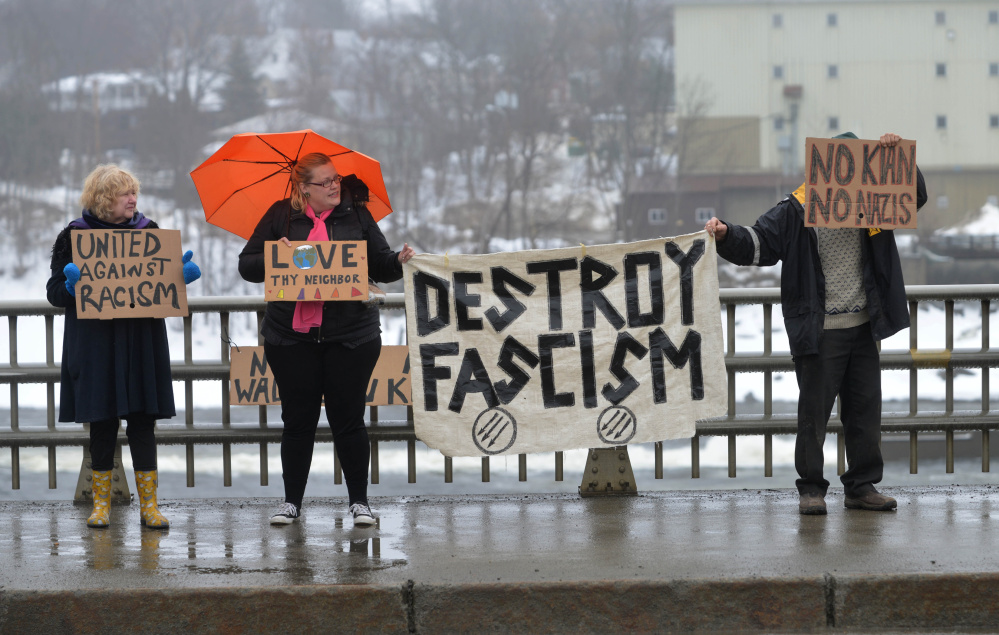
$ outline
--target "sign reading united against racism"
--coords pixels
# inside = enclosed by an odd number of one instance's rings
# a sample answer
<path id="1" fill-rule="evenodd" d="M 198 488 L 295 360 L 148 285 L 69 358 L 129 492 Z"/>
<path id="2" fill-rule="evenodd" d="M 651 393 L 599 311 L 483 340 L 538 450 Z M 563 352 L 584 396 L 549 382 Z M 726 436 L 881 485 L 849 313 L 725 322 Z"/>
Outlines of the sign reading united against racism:
<path id="1" fill-rule="evenodd" d="M 806 141 L 806 181 L 805 222 L 807 226 L 830 227 L 856 227 L 892 229 L 917 228 L 916 199 L 916 141 L 904 140 L 891 147 L 882 147 L 877 140 L 864 140 L 840 138 L 827 139 L 808 137 Z"/>
<path id="2" fill-rule="evenodd" d="M 181 233 L 177 230 L 149 229 L 137 230 L 76 230 L 71 233 L 73 261 L 80 269 L 80 279 L 76 285 L 76 316 L 81 319 L 98 319 L 187 316 L 188 308 L 181 250 Z"/>
<path id="3" fill-rule="evenodd" d="M 279 392 L 262 346 L 232 348 L 231 352 L 230 373 L 230 403 L 234 405 L 272 405 L 281 403 Z M 366 400 L 368 406 L 411 405 L 411 385 L 409 379 L 409 351 L 407 346 L 383 346 L 377 363 L 369 383 Z"/>
<path id="4" fill-rule="evenodd" d="M 316 301 L 363 300 L 368 298 L 368 276 L 367 249 L 365 241 L 291 241 L 291 248 L 279 241 L 266 241 L 265 246 L 265 301 Z"/>
<path id="5" fill-rule="evenodd" d="M 405 266 L 407 322 L 416 437 L 447 456 L 497 455 L 612 446 L 694 436 L 696 420 L 725 414 L 727 407 L 727 379 L 723 354 L 715 242 L 704 232 L 624 244 L 478 255 L 417 255 Z"/>

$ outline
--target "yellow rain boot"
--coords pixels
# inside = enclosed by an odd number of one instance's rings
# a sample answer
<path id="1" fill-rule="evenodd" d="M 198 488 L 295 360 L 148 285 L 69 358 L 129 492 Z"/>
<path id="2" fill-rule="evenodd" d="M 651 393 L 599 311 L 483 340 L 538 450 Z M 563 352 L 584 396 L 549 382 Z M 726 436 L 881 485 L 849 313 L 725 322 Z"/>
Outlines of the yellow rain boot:
<path id="1" fill-rule="evenodd" d="M 107 471 L 92 471 L 92 481 L 93 511 L 87 520 L 87 526 L 93 528 L 109 528 L 110 498 L 112 471 Z"/>
<path id="2" fill-rule="evenodd" d="M 158 511 L 156 494 L 157 488 L 157 474 L 156 470 L 148 471 L 140 471 L 136 470 L 135 474 L 140 503 L 140 514 L 141 524 L 147 527 L 161 529 L 169 529 L 169 521 Z"/>

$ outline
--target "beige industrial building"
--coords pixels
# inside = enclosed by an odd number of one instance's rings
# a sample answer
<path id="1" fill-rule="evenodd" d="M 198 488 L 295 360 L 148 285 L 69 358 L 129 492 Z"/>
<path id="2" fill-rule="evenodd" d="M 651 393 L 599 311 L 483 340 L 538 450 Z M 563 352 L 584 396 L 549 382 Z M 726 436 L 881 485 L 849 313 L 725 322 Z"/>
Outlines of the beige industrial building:
<path id="1" fill-rule="evenodd" d="M 929 201 L 919 221 L 921 234 L 952 224 L 999 194 L 999 2 L 992 0 L 785 0 L 676 0 L 675 5 L 675 54 L 678 169 L 674 188 L 670 227 L 658 228 L 662 233 L 693 228 L 710 212 L 738 222 L 750 222 L 775 202 L 802 173 L 805 137 L 826 137 L 850 130 L 862 138 L 876 138 L 888 130 L 917 141 L 917 160 L 928 181 Z M 651 203 L 635 200 L 634 218 L 645 220 L 639 208 Z M 661 210 L 650 217 L 661 220 Z"/>

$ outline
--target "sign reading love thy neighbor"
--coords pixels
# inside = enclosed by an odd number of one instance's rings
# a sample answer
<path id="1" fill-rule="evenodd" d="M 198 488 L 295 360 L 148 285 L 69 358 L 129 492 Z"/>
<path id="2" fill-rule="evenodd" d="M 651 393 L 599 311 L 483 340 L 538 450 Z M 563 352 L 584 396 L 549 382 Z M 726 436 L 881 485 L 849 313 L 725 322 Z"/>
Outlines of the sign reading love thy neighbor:
<path id="1" fill-rule="evenodd" d="M 265 246 L 265 301 L 315 301 L 364 300 L 368 298 L 368 276 L 367 249 L 365 241 L 292 241 L 290 247 L 279 241 L 266 241 Z"/>
<path id="2" fill-rule="evenodd" d="M 697 419 L 723 415 L 727 408 L 727 378 L 723 354 L 715 243 L 703 232 L 689 235 L 622 244 L 478 255 L 416 255 L 405 267 L 407 321 L 416 437 L 448 456 L 483 456 L 613 446 L 693 436 Z"/>
<path id="3" fill-rule="evenodd" d="M 181 234 L 179 230 L 146 229 L 140 230 L 117 229 L 113 230 L 76 230 L 71 233 L 73 261 L 80 270 L 80 279 L 76 285 L 76 316 L 81 319 L 99 319 L 183 316 L 188 314 L 186 291 L 182 269 Z"/>
<path id="4" fill-rule="evenodd" d="M 806 141 L 806 179 L 805 222 L 807 226 L 830 227 L 877 227 L 885 229 L 917 228 L 916 199 L 916 141 L 903 140 L 891 147 L 882 147 L 877 140 L 864 140 L 837 138 L 832 139 L 808 137 Z"/>
<path id="5" fill-rule="evenodd" d="M 230 403 L 234 405 L 272 405 L 280 403 L 279 392 L 262 346 L 231 348 L 230 377 Z M 411 391 L 409 377 L 409 352 L 407 346 L 384 346 L 369 383 L 366 404 L 370 406 L 395 405 L 411 406 Z"/>

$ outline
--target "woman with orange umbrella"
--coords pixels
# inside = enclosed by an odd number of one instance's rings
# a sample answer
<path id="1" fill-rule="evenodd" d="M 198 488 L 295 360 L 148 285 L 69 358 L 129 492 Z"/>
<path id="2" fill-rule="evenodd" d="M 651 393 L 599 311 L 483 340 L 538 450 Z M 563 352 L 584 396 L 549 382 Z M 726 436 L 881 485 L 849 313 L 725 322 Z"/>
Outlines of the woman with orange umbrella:
<path id="1" fill-rule="evenodd" d="M 299 518 L 311 464 L 316 433 L 323 400 L 348 491 L 349 511 L 356 526 L 368 526 L 375 523 L 367 498 L 370 447 L 364 417 L 367 386 L 381 350 L 380 321 L 377 307 L 357 301 L 269 302 L 261 328 L 267 360 L 273 372 L 281 396 L 283 424 L 281 455 L 286 500 L 271 518 L 271 524 L 289 524 Z M 366 240 L 369 276 L 377 282 L 391 282 L 402 278 L 402 267 L 415 253 L 407 244 L 398 253 L 392 250 L 367 209 L 368 187 L 354 174 L 341 178 L 328 155 L 316 152 L 301 156 L 291 169 L 291 197 L 274 203 L 257 224 L 239 258 L 239 273 L 249 282 L 263 282 L 265 274 L 265 241 L 281 241 L 290 248 L 290 242 L 308 240 Z"/>

